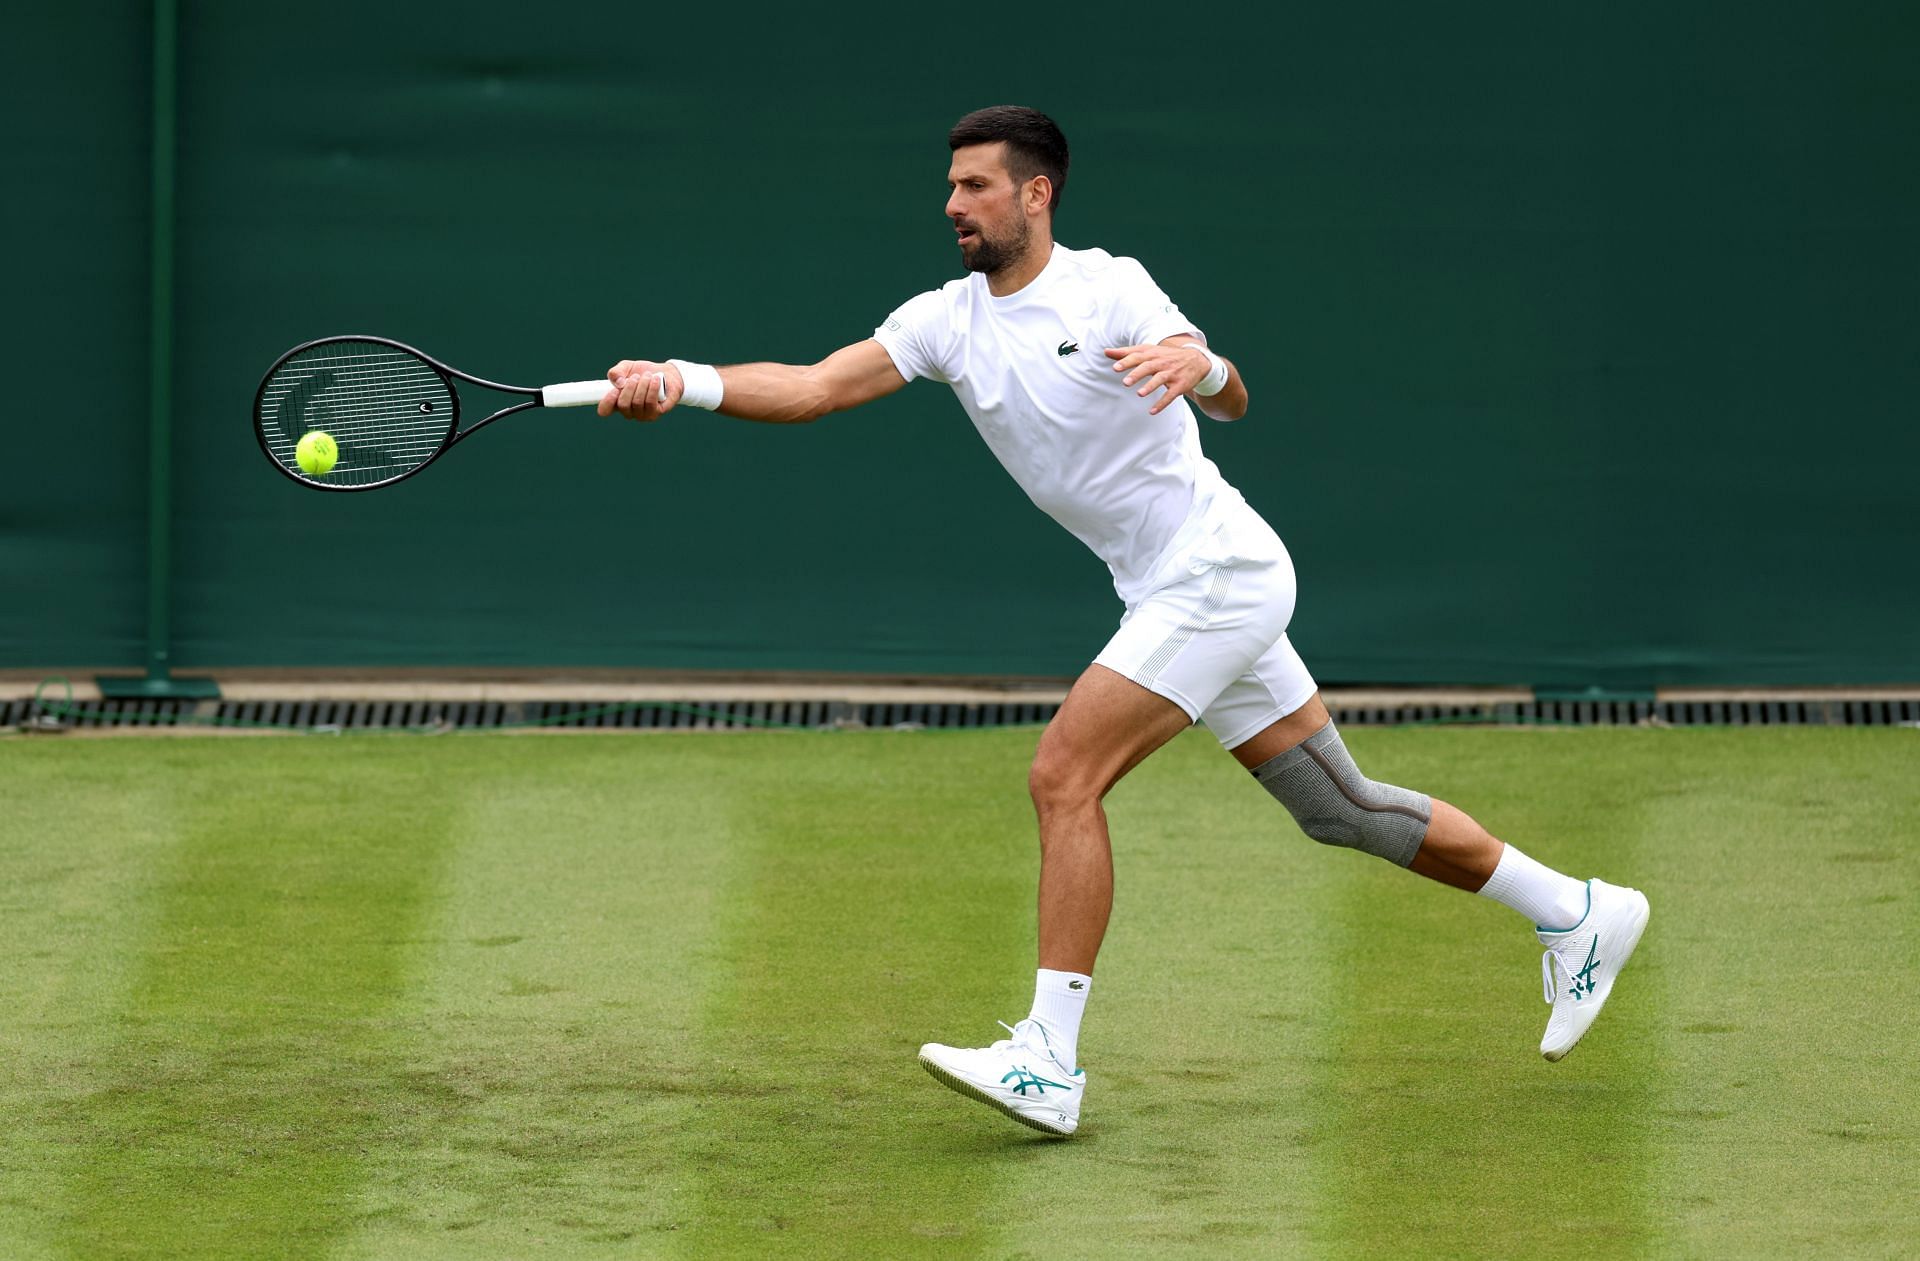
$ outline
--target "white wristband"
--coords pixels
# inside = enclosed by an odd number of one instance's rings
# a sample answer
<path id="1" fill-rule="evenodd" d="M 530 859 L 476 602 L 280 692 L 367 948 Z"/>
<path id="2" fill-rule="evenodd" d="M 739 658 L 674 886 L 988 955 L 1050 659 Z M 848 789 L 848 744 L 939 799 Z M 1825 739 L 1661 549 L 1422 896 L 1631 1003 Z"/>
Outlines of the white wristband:
<path id="1" fill-rule="evenodd" d="M 675 359 L 666 361 L 680 372 L 683 383 L 683 393 L 679 402 L 683 405 L 709 410 L 717 410 L 723 398 L 724 386 L 718 371 L 710 365 Z"/>
<path id="2" fill-rule="evenodd" d="M 1201 343 L 1184 343 L 1189 348 L 1199 350 L 1209 360 L 1211 367 L 1209 373 L 1193 388 L 1196 394 L 1202 396 L 1211 396 L 1220 392 L 1228 381 L 1229 371 L 1225 361 Z"/>

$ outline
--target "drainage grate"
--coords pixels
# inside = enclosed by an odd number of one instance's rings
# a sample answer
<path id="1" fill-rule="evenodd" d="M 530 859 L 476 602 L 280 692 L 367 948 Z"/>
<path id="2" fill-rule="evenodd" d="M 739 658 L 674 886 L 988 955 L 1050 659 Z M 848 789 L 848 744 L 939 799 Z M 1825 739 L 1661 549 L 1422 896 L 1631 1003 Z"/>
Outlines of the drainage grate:
<path id="1" fill-rule="evenodd" d="M 1866 699 L 1796 700 L 1764 699 L 1756 700 L 1673 701 L 1629 700 L 1541 700 L 1491 705 L 1406 705 L 1390 707 L 1329 707 L 1340 725 L 1494 724 L 1729 726 L 1824 725 L 1867 726 L 1920 726 L 1920 700 Z"/>
<path id="2" fill-rule="evenodd" d="M 934 729 L 981 728 L 1045 723 L 1059 709 L 1055 703 L 858 703 L 817 700 L 616 703 L 564 701 L 497 702 L 287 701 L 176 701 L 132 699 L 38 706 L 30 697 L 0 701 L 0 727 L 67 725 L 84 729 L 203 725 L 246 729 L 479 729 L 521 727 L 617 730 L 717 730 L 753 728 Z M 1668 701 L 1556 700 L 1479 705 L 1332 706 L 1335 720 L 1344 726 L 1490 724 L 1775 726 L 1779 725 L 1920 726 L 1920 699 Z"/>
<path id="3" fill-rule="evenodd" d="M 847 729 L 981 728 L 1045 723 L 1059 709 L 1056 703 L 858 703 L 823 700 L 605 703 L 568 701 L 484 702 L 302 701 L 176 701 L 137 699 L 37 703 L 31 697 L 0 701 L 0 727 L 66 725 L 83 729 L 202 725 L 242 729 L 479 729 L 521 727 L 615 730 L 719 730 L 761 728 Z"/>

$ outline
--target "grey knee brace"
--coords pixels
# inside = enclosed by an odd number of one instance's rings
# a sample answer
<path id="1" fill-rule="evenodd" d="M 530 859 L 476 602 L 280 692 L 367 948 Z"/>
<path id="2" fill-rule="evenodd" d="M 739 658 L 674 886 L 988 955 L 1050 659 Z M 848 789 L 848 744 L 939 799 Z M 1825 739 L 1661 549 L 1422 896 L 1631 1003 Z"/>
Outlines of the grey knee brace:
<path id="1" fill-rule="evenodd" d="M 1322 843 L 1353 848 L 1407 867 L 1424 841 L 1431 817 L 1431 800 L 1426 795 L 1368 780 L 1358 769 L 1331 720 L 1302 743 L 1253 769 L 1252 773 L 1289 812 L 1307 835 Z"/>

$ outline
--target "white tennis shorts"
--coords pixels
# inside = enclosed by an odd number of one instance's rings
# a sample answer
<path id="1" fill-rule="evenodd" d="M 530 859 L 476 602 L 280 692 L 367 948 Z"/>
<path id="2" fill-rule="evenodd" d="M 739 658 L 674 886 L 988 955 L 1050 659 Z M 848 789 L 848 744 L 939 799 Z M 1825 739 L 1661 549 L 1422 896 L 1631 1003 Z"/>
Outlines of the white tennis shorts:
<path id="1" fill-rule="evenodd" d="M 1185 573 L 1128 608 L 1116 633 L 1094 661 L 1178 704 L 1195 721 L 1204 722 L 1225 748 L 1232 749 L 1305 704 L 1318 687 L 1285 634 L 1296 602 L 1295 574 L 1290 557 L 1275 532 L 1248 506 L 1235 510 L 1226 526 L 1190 553 Z"/>

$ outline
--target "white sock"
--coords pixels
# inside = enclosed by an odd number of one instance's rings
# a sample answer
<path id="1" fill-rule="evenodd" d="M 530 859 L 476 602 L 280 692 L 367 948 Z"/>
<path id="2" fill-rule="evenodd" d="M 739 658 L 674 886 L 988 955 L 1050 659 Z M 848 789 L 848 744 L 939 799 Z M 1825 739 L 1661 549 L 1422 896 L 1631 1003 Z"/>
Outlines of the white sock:
<path id="1" fill-rule="evenodd" d="M 1088 975 L 1040 968 L 1037 973 L 1035 996 L 1029 1019 L 1039 1023 L 1046 1033 L 1049 1047 L 1060 1062 L 1071 1070 L 1077 1067 L 1077 1039 L 1091 980 Z"/>
<path id="2" fill-rule="evenodd" d="M 1563 931 L 1576 926 L 1587 915 L 1588 889 L 1585 883 L 1561 874 L 1528 857 L 1511 844 L 1507 844 L 1493 874 L 1479 893 L 1511 908 L 1529 918 L 1537 927 L 1547 931 Z"/>

